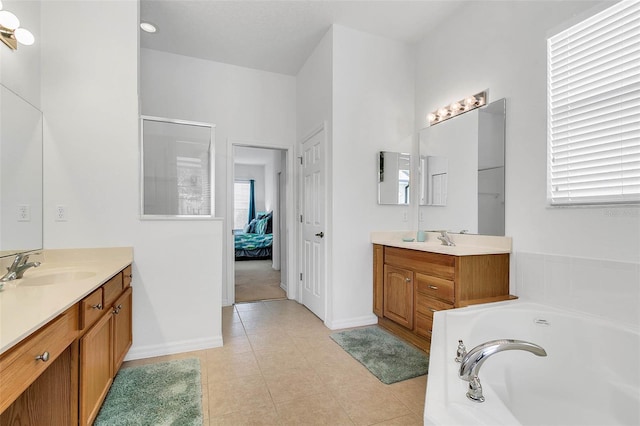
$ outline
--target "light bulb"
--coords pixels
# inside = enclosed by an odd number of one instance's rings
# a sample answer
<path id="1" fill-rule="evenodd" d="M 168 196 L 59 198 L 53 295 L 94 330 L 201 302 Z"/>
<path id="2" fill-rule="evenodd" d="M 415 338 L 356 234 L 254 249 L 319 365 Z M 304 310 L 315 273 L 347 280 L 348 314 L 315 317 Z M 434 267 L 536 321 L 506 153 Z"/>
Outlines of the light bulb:
<path id="1" fill-rule="evenodd" d="M 149 33 L 154 33 L 158 30 L 157 29 L 153 24 L 146 22 L 142 22 L 140 25 L 141 29 L 146 32 Z"/>
<path id="2" fill-rule="evenodd" d="M 465 106 L 470 107 L 476 104 L 476 98 L 473 96 L 469 96 L 471 97 L 467 97 L 464 102 L 465 104 Z"/>
<path id="3" fill-rule="evenodd" d="M 440 108 L 437 113 L 438 116 L 442 118 L 447 116 L 449 112 L 446 108 Z"/>
<path id="4" fill-rule="evenodd" d="M 2 1 L 0 1 L 0 10 L 4 9 L 3 8 Z"/>
<path id="5" fill-rule="evenodd" d="M 436 115 L 433 113 L 429 113 L 427 116 L 428 121 L 431 122 L 435 121 L 436 119 Z"/>
<path id="6" fill-rule="evenodd" d="M 14 33 L 15 36 L 17 41 L 24 45 L 30 45 L 34 44 L 35 38 L 31 32 L 30 31 L 23 28 L 17 28 Z"/>
<path id="7" fill-rule="evenodd" d="M 18 18 L 12 13 L 3 9 L 0 13 L 0 25 L 10 30 L 15 30 L 20 26 L 20 22 Z"/>
<path id="8" fill-rule="evenodd" d="M 462 108 L 460 104 L 461 103 L 455 102 L 450 105 L 450 108 L 452 112 L 456 112 L 460 110 Z"/>

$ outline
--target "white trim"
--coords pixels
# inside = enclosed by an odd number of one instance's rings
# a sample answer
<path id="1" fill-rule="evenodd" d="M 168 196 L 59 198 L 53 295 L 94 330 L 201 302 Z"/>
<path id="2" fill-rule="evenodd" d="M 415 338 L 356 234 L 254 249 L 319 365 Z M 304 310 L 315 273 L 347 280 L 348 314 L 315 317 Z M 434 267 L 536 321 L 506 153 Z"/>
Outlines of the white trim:
<path id="1" fill-rule="evenodd" d="M 169 342 L 164 344 L 150 345 L 139 347 L 133 347 L 127 354 L 124 361 L 148 358 L 154 357 L 194 351 L 215 348 L 223 346 L 223 339 L 221 335 L 213 338 L 206 338 L 173 342 Z"/>
<path id="2" fill-rule="evenodd" d="M 373 314 L 363 316 L 345 319 L 341 320 L 331 321 L 325 321 L 325 325 L 332 330 L 336 330 L 348 328 L 358 327 L 370 325 L 374 325 L 378 323 L 378 317 Z"/>
<path id="3" fill-rule="evenodd" d="M 285 192 L 286 212 L 286 229 L 281 232 L 281 238 L 286 238 L 286 251 L 288 270 L 287 282 L 294 282 L 296 271 L 295 264 L 295 232 L 286 232 L 290 229 L 294 231 L 295 207 L 295 194 L 293 186 L 294 178 L 294 146 L 270 143 L 256 140 L 239 139 L 228 137 L 227 142 L 227 183 L 226 188 L 227 202 L 226 223 L 224 227 L 226 236 L 224 244 L 226 255 L 226 298 L 222 297 L 222 306 L 232 306 L 235 302 L 235 251 L 233 233 L 233 208 L 234 156 L 233 150 L 234 146 L 267 149 L 282 150 L 286 152 L 286 174 L 285 178 L 286 184 Z M 288 298 L 295 298 L 295 286 L 289 286 L 285 289 Z"/>

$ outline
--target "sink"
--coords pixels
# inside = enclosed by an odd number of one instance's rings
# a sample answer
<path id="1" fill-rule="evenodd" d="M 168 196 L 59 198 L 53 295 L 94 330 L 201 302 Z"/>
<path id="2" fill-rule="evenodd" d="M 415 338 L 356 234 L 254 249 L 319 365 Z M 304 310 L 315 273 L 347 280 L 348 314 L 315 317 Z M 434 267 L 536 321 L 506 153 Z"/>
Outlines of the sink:
<path id="1" fill-rule="evenodd" d="M 69 268 L 67 269 L 57 269 L 46 271 L 29 276 L 29 270 L 22 279 L 17 282 L 18 285 L 23 286 L 38 286 L 62 284 L 88 279 L 96 275 L 94 271 L 78 270 Z"/>

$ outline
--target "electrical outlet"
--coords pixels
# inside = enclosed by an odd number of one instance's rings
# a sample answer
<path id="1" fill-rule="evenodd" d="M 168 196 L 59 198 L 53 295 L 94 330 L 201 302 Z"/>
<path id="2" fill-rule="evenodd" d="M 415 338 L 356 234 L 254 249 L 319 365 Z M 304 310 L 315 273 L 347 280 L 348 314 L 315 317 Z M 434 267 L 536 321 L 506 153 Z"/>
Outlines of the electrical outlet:
<path id="1" fill-rule="evenodd" d="M 31 221 L 30 209 L 30 205 L 18 205 L 17 214 L 17 220 L 20 222 L 27 222 Z"/>
<path id="2" fill-rule="evenodd" d="M 58 205 L 56 206 L 55 215 L 55 221 L 64 222 L 62 221 L 67 221 L 67 207 L 64 205 Z"/>

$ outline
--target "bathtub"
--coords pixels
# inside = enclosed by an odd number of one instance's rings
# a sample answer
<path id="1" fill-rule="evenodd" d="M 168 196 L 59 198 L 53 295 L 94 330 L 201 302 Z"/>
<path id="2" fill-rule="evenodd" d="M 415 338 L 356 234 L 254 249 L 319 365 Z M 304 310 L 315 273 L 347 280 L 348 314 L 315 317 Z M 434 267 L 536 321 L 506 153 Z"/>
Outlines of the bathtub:
<path id="1" fill-rule="evenodd" d="M 439 312 L 434 315 L 434 320 L 424 418 L 425 425 L 640 425 L 640 331 L 636 328 L 604 321 L 595 317 L 562 311 L 547 306 L 517 300 Z M 521 339 L 540 345 L 547 351 L 547 357 L 539 357 L 525 351 L 507 351 L 494 354 L 485 361 L 478 374 L 486 401 L 482 403 L 473 402 L 466 397 L 468 383 L 458 377 L 459 364 L 454 361 L 459 339 L 463 339 L 467 351 L 480 344 L 493 339 Z"/>

